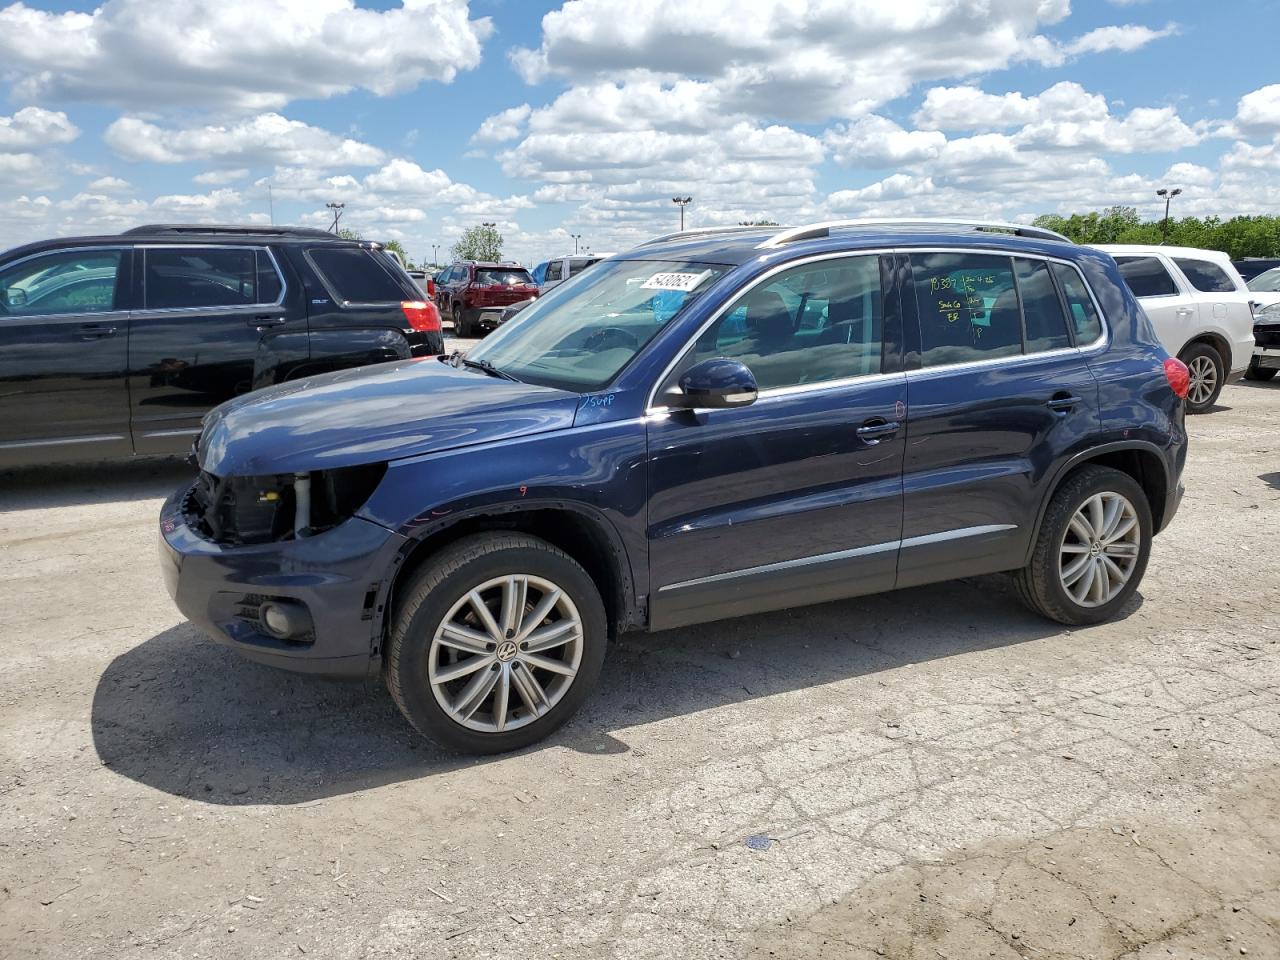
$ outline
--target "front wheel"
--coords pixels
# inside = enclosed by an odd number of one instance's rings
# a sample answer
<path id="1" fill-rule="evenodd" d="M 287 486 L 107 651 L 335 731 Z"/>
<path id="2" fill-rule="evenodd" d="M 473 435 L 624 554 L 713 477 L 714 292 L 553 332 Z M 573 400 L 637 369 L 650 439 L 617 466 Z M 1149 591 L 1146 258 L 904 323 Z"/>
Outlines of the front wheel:
<path id="1" fill-rule="evenodd" d="M 607 643 L 607 619 L 598 590 L 586 571 L 567 554 L 543 540 L 521 534 L 487 533 L 464 538 L 444 549 L 412 579 L 399 605 L 388 650 L 387 685 L 402 713 L 420 733 L 452 749 L 476 755 L 516 750 L 545 738 L 573 715 L 599 679 Z"/>
<path id="2" fill-rule="evenodd" d="M 1107 467 L 1086 466 L 1070 476 L 1055 493 L 1046 511 L 1030 563 L 1015 575 L 1020 598 L 1032 609 L 1050 619 L 1069 625 L 1093 624 L 1110 619 L 1121 610 L 1140 583 L 1148 561 L 1153 534 L 1153 523 L 1149 503 L 1141 486 L 1129 475 Z"/>
<path id="3" fill-rule="evenodd" d="M 1190 377 L 1187 401 L 1187 412 L 1197 414 L 1206 412 L 1213 407 L 1220 394 L 1225 382 L 1225 363 L 1216 349 L 1204 343 L 1196 343 L 1185 349 L 1179 358 L 1187 365 Z"/>
<path id="4" fill-rule="evenodd" d="M 1245 378 L 1252 381 L 1257 381 L 1266 382 L 1272 380 L 1276 375 L 1278 371 L 1276 368 L 1264 368 L 1259 366 L 1256 356 L 1251 361 L 1245 373 Z"/>

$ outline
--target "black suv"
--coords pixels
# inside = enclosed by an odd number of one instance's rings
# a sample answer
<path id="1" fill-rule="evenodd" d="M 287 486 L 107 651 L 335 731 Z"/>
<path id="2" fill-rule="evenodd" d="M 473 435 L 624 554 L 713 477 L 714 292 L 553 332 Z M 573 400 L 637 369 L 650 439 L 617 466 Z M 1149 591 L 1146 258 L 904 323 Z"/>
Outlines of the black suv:
<path id="1" fill-rule="evenodd" d="M 344 240 L 319 230 L 287 227 L 150 225 L 116 235 L 49 240 L 16 248 L 0 256 L 0 466 L 186 452 L 208 409 L 252 389 L 324 371 L 444 352 L 439 311 L 394 261 L 377 253 L 377 244 Z"/>
<path id="2" fill-rule="evenodd" d="M 495 328 L 500 322 L 504 308 L 514 303 L 538 297 L 540 291 L 531 274 L 516 262 L 500 262 L 458 261 L 454 263 L 436 279 L 437 299 L 440 309 L 454 324 L 455 335 L 466 338 L 481 336 Z"/>

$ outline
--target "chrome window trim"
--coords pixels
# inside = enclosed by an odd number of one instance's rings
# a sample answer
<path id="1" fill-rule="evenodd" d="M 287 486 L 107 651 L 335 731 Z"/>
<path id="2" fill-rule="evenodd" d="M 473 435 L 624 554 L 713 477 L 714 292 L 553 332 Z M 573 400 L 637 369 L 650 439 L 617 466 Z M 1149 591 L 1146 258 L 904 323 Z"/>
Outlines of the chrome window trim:
<path id="1" fill-rule="evenodd" d="M 130 252 L 133 245 L 125 243 L 66 247 L 42 250 L 0 265 L 0 272 L 41 257 L 85 251 L 109 251 Z M 128 317 L 129 309 L 114 308 L 110 310 L 52 314 L 5 314 L 0 317 L 0 323 L 12 320 L 56 320 L 85 317 L 107 317 L 118 315 Z M 117 285 L 119 282 L 119 267 L 117 267 Z"/>
<path id="2" fill-rule="evenodd" d="M 242 312 L 246 310 L 265 309 L 282 306 L 288 290 L 287 281 L 272 250 L 264 245 L 192 243 L 141 243 L 134 246 L 136 250 L 143 251 L 142 274 L 142 306 L 133 312 L 135 316 L 145 317 L 190 314 L 213 315 Z M 145 252 L 153 249 L 224 249 L 262 251 L 266 253 L 281 285 L 280 294 L 274 302 L 264 302 L 248 304 L 211 306 L 152 308 L 146 306 L 147 262 Z"/>
<path id="3" fill-rule="evenodd" d="M 822 253 L 780 263 L 734 293 L 733 297 L 714 312 L 682 347 L 657 379 L 649 394 L 645 407 L 646 413 L 680 409 L 655 404 L 659 389 L 691 346 L 743 295 L 784 270 L 811 263 L 857 256 L 882 256 L 887 254 L 938 253 L 972 254 L 1012 258 L 1018 257 L 1063 264 L 1076 272 L 1093 305 L 1102 329 L 1101 335 L 1092 342 L 1055 350 L 945 364 L 897 373 L 872 374 L 769 389 L 760 391 L 758 401 L 772 397 L 847 386 L 853 383 L 869 382 L 942 371 L 962 371 L 1005 363 L 1018 363 L 1054 355 L 1066 356 L 1077 353 L 1095 354 L 1106 348 L 1111 340 L 1110 324 L 1087 278 L 1074 259 L 1031 251 L 997 252 L 978 247 L 933 247 L 872 248 Z"/>
<path id="4" fill-rule="evenodd" d="M 772 573 L 840 560 L 873 555 L 898 549 L 920 546 L 1017 529 L 1017 524 L 987 524 L 972 527 L 958 528 L 839 551 L 809 556 L 733 570 L 665 585 L 658 588 L 659 592 L 696 586 L 765 573 Z"/>

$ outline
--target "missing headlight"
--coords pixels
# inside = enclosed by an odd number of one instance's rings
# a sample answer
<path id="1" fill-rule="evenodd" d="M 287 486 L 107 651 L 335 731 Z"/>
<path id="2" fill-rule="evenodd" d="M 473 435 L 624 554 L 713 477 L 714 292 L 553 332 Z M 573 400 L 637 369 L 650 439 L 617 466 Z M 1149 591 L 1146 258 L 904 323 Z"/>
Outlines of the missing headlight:
<path id="1" fill-rule="evenodd" d="M 241 545 L 279 541 L 314 535 L 336 526 L 352 516 L 370 496 L 385 473 L 386 465 L 382 463 L 327 470 L 249 477 L 218 477 L 203 471 L 187 497 L 184 506 L 193 527 L 216 542 Z"/>

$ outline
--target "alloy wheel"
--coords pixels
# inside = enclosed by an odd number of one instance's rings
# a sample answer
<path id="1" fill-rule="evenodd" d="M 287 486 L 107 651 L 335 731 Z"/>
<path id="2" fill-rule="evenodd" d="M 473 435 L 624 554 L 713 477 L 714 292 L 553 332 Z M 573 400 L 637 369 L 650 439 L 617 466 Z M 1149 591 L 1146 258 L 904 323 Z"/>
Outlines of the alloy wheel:
<path id="1" fill-rule="evenodd" d="M 1210 357 L 1202 355 L 1193 357 L 1188 365 L 1190 375 L 1189 398 L 1192 403 L 1198 405 L 1207 403 L 1212 397 L 1218 382 L 1218 374 L 1216 366 Z"/>
<path id="2" fill-rule="evenodd" d="M 1059 551 L 1059 575 L 1063 587 L 1074 602 L 1085 607 L 1102 606 L 1114 598 L 1129 581 L 1139 558 L 1142 532 L 1137 513 L 1132 503 L 1123 495 L 1113 492 L 1101 492 L 1088 497 L 1077 510 L 1067 525 Z"/>
<path id="3" fill-rule="evenodd" d="M 547 714 L 567 694 L 577 674 L 583 654 L 583 622 L 575 605 L 563 590 L 545 578 L 513 573 L 481 583 L 456 602 L 437 628 L 428 655 L 428 680 L 437 703 L 454 721 L 471 730 L 496 734 L 520 728 Z"/>

